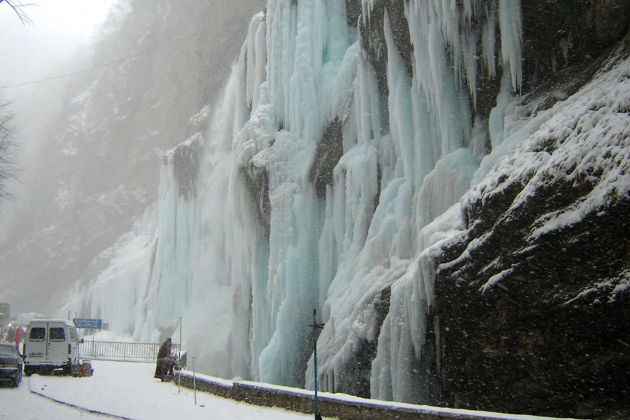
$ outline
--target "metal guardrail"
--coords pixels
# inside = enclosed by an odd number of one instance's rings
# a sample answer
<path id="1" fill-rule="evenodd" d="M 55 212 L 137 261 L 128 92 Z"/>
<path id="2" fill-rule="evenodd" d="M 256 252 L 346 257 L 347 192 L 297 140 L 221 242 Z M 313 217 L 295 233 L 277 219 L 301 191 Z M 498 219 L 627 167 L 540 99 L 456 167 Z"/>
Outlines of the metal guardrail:
<path id="1" fill-rule="evenodd" d="M 79 351 L 80 357 L 85 358 L 99 360 L 114 360 L 137 361 L 155 362 L 156 360 L 160 344 L 156 343 L 117 342 L 105 341 L 85 341 L 79 344 Z M 177 354 L 179 350 L 179 344 L 172 344 L 171 348 L 171 352 Z"/>

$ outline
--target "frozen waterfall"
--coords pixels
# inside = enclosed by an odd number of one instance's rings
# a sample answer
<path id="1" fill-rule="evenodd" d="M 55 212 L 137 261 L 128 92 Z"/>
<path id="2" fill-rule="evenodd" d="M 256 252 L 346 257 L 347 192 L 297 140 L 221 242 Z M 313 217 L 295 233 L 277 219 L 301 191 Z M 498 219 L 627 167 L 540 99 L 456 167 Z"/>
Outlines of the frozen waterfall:
<path id="1" fill-rule="evenodd" d="M 432 257 L 436 244 L 449 239 L 449 232 L 461 226 L 458 201 L 470 187 L 486 151 L 486 140 L 499 141 L 510 93 L 520 85 L 520 2 L 511 0 L 449 2 L 441 0 L 412 0 L 403 4 L 412 46 L 411 73 L 397 49 L 387 10 L 383 24 L 387 94 L 379 88 L 377 71 L 362 46 L 358 28 L 346 19 L 346 2 L 335 0 L 269 0 L 266 12 L 253 17 L 242 51 L 206 132 L 195 135 L 164 156 L 159 203 L 111 250 L 111 266 L 78 292 L 93 315 L 109 320 L 111 329 L 150 341 L 172 333 L 182 315 L 185 346 L 204 372 L 228 378 L 237 376 L 284 385 L 308 386 L 312 381 L 309 325 L 314 307 L 327 323 L 319 339 L 320 380 L 325 390 L 343 390 L 350 364 L 355 363 L 366 343 L 372 343 L 373 355 L 361 363 L 372 398 L 418 401 L 428 381 L 417 371 L 425 337 L 425 318 L 433 296 Z M 503 108 L 494 111 L 490 122 L 475 118 L 476 86 L 479 72 L 503 78 Z M 362 0 L 362 20 L 370 19 L 375 0 Z M 482 31 L 473 30 L 472 20 L 481 22 Z M 481 57 L 472 54 L 481 44 Z"/>

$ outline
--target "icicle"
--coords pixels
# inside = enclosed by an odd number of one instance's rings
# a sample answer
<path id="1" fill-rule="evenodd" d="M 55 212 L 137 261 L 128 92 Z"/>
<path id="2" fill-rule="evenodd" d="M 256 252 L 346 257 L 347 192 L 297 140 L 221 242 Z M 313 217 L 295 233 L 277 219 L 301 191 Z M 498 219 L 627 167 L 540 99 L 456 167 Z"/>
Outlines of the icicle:
<path id="1" fill-rule="evenodd" d="M 482 47 L 484 62 L 484 69 L 488 72 L 488 76 L 493 79 L 496 75 L 496 14 L 488 11 L 486 13 L 486 19 L 483 25 L 482 32 Z"/>
<path id="2" fill-rule="evenodd" d="M 522 80 L 522 23 L 520 0 L 499 0 L 499 21 L 501 36 L 501 53 L 504 65 L 509 69 L 513 89 L 519 90 L 521 86 Z"/>
<path id="3" fill-rule="evenodd" d="M 251 107 L 255 108 L 258 103 L 258 89 L 265 77 L 266 51 L 264 47 L 266 26 L 265 23 L 265 16 L 262 12 L 255 15 L 250 22 L 245 45 L 246 49 L 245 53 L 246 57 L 247 68 L 245 73 L 247 76 L 247 100 Z"/>
<path id="4" fill-rule="evenodd" d="M 494 1 L 485 3 L 478 0 L 466 0 L 459 9 L 458 3 L 439 0 L 410 1 L 406 8 L 406 14 L 410 22 L 410 31 L 423 32 L 430 36 L 434 43 L 430 45 L 429 51 L 435 57 L 435 47 L 444 51 L 448 47 L 458 81 L 465 80 L 474 104 L 476 100 L 477 66 L 476 46 L 480 43 L 484 60 L 483 65 L 491 78 L 496 74 L 495 59 L 496 9 L 498 9 L 501 38 L 501 52 L 502 60 L 512 76 L 513 89 L 519 89 L 522 80 L 521 63 L 521 23 L 520 0 L 499 0 L 499 8 L 494 8 Z M 437 42 L 434 26 L 439 28 L 442 46 Z M 472 20 L 480 22 L 481 31 L 473 30 Z"/>

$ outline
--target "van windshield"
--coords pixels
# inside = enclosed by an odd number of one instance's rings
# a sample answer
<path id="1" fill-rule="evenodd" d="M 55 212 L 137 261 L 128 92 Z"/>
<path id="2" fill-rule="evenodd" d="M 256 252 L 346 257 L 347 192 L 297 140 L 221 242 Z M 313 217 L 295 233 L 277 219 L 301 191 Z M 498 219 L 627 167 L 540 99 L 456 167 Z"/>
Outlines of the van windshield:
<path id="1" fill-rule="evenodd" d="M 75 328 L 70 328 L 70 337 L 71 341 L 78 341 L 78 334 Z"/>
<path id="2" fill-rule="evenodd" d="M 53 341 L 64 341 L 65 339 L 65 333 L 64 328 L 58 327 L 51 327 L 49 332 L 50 334 L 50 340 Z"/>
<path id="3" fill-rule="evenodd" d="M 29 337 L 30 340 L 35 341 L 43 341 L 45 338 L 45 328 L 41 327 L 33 327 L 30 332 Z"/>

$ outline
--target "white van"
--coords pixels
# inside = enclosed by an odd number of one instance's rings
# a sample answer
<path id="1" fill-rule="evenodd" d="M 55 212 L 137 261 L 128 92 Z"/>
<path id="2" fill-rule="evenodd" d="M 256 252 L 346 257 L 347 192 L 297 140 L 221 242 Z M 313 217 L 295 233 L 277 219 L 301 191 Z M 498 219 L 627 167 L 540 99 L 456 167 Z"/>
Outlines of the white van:
<path id="1" fill-rule="evenodd" d="M 56 369 L 62 369 L 65 374 L 71 374 L 73 365 L 79 364 L 79 343 L 83 341 L 79 336 L 76 327 L 70 321 L 57 319 L 34 319 L 29 324 L 24 337 L 23 351 L 25 376 L 29 376 L 34 373 L 50 374 Z"/>

